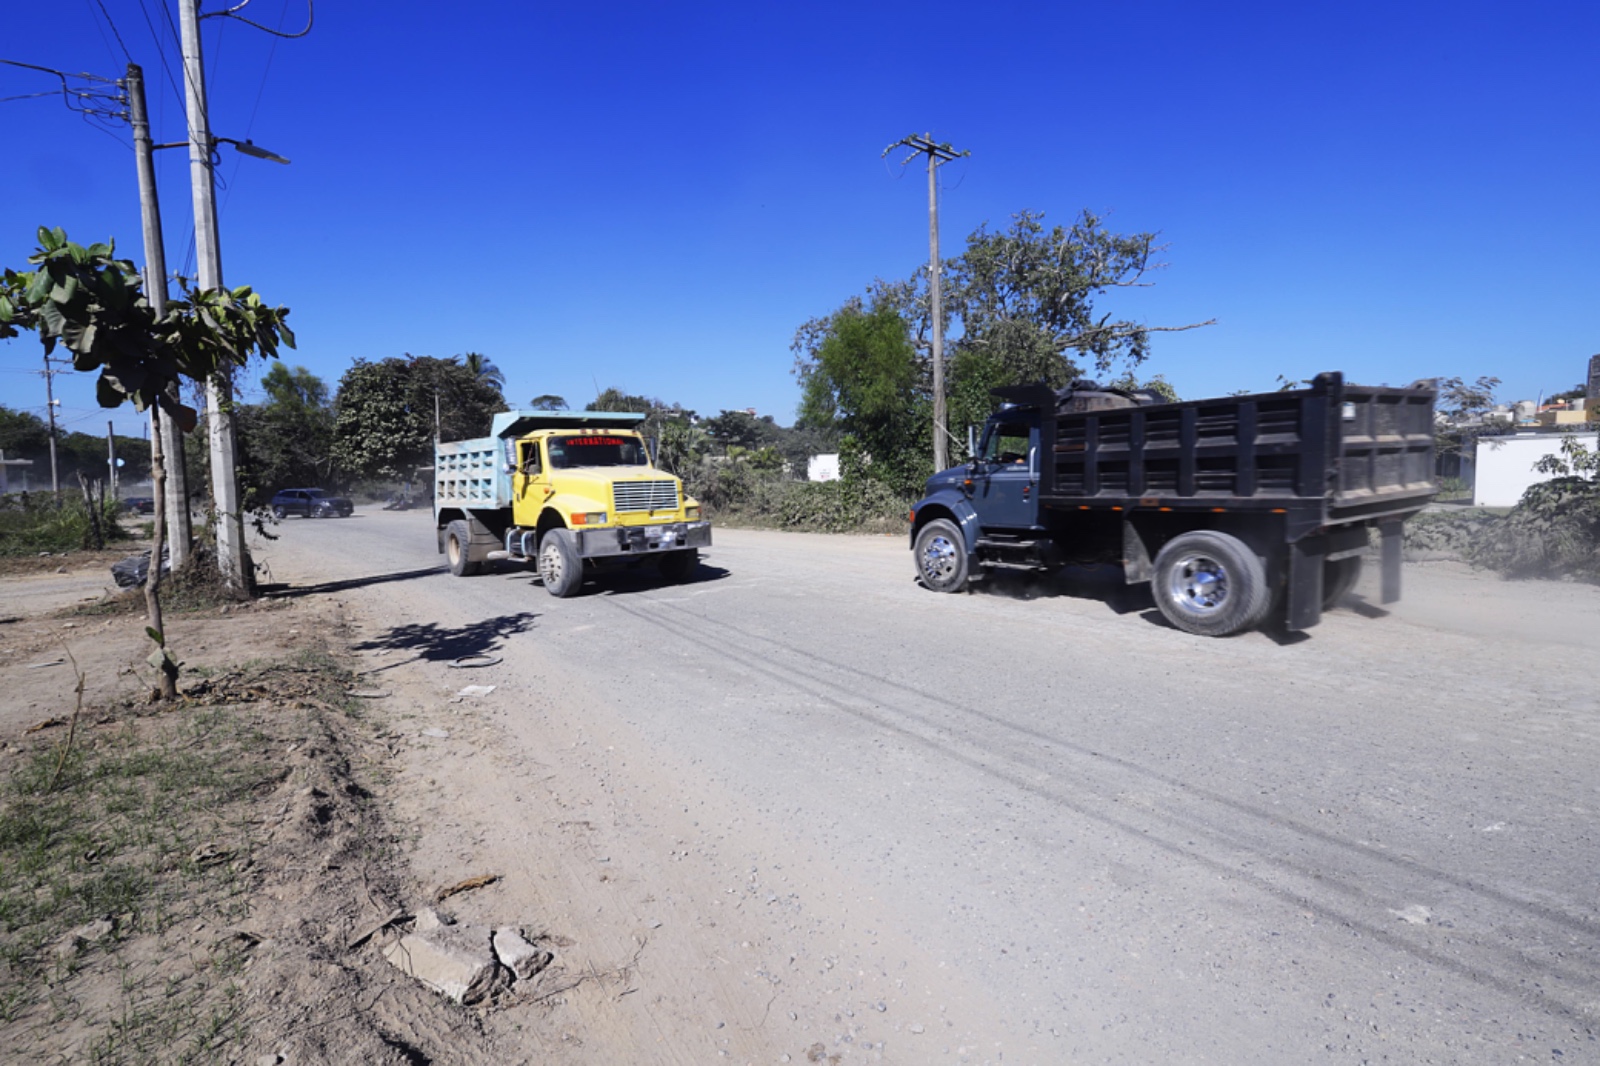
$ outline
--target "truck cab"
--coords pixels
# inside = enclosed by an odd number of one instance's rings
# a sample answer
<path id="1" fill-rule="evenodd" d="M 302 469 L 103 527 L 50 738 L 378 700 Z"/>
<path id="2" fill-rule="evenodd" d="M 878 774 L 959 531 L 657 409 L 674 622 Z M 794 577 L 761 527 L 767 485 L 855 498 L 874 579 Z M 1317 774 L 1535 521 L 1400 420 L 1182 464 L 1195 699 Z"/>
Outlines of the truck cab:
<path id="1" fill-rule="evenodd" d="M 1031 530 L 1040 528 L 1037 496 L 1040 473 L 1040 427 L 1036 411 L 1013 408 L 1001 412 L 986 424 L 975 459 L 968 472 L 973 482 L 973 505 L 982 512 L 985 526 L 998 530 Z"/>

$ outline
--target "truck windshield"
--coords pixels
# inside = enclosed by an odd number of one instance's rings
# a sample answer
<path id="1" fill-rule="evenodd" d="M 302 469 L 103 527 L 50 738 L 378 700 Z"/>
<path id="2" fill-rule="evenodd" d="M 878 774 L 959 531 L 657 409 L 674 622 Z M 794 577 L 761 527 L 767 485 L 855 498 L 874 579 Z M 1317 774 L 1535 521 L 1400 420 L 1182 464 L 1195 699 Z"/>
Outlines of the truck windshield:
<path id="1" fill-rule="evenodd" d="M 619 466 L 646 466 L 646 455 L 641 441 L 638 437 L 610 434 L 583 434 L 552 437 L 547 444 L 551 468 L 568 469 L 582 467 Z"/>
<path id="2" fill-rule="evenodd" d="M 1029 449 L 1029 436 L 1030 428 L 1027 423 L 1000 423 L 992 426 L 985 439 L 983 450 L 983 458 L 992 462 L 1017 463 L 1026 461 Z"/>

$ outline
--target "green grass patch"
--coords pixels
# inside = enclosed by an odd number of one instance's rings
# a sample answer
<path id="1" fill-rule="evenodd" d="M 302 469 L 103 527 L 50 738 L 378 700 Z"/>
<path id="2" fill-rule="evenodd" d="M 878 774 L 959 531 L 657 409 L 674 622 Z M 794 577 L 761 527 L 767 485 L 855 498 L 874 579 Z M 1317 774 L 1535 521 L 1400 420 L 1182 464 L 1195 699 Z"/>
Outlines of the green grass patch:
<path id="1" fill-rule="evenodd" d="M 303 735 L 305 714 L 285 715 L 286 707 L 334 708 L 351 681 L 347 672 L 326 654 L 308 651 L 286 660 L 213 674 L 186 705 L 101 728 L 79 728 L 75 746 L 63 762 L 59 743 L 12 759 L 0 783 L 0 1024 L 44 1037 L 64 1023 L 88 1028 L 92 1038 L 78 1049 L 92 1062 L 211 1061 L 243 1039 L 237 974 L 248 946 L 215 948 L 198 961 L 176 942 L 199 920 L 212 929 L 247 919 L 255 884 L 254 857 L 265 841 L 261 805 L 291 773 L 283 758 L 285 734 Z M 106 918 L 113 931 L 91 942 L 75 942 L 71 932 Z M 99 982 L 92 996 L 82 982 Z"/>

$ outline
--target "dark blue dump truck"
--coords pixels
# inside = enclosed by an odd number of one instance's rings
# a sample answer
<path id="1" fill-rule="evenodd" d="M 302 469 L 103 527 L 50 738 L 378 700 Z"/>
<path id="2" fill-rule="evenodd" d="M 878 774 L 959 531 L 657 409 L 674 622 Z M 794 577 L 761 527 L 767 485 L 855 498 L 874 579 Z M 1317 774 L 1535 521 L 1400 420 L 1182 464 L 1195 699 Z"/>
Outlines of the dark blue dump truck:
<path id="1" fill-rule="evenodd" d="M 1171 625 L 1193 634 L 1225 637 L 1275 620 L 1290 632 L 1309 628 L 1356 583 L 1373 528 L 1379 534 L 1383 603 L 1400 599 L 1401 525 L 1435 496 L 1434 389 L 1429 381 L 1399 388 L 1347 385 L 1339 373 L 1323 373 L 1301 390 L 1172 403 L 1147 392 L 1121 392 L 1082 382 L 1059 392 L 1040 385 L 994 390 L 1004 405 L 984 426 L 970 463 L 934 474 L 912 515 L 911 540 L 919 582 L 935 591 L 956 592 L 996 568 L 1049 571 L 1076 564 L 1120 563 L 1128 584 L 1150 582 L 1155 604 Z"/>

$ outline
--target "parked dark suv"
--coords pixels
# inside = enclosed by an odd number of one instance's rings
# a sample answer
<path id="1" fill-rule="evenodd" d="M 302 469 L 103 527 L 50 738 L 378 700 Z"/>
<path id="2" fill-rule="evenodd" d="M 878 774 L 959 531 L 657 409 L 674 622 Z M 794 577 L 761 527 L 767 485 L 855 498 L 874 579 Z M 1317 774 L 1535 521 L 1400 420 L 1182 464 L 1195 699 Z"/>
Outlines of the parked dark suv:
<path id="1" fill-rule="evenodd" d="M 308 518 L 317 517 L 349 517 L 353 511 L 353 503 L 349 499 L 328 494 L 323 490 L 315 488 L 282 489 L 272 498 L 271 507 L 274 514 L 279 520 L 293 514 Z"/>

